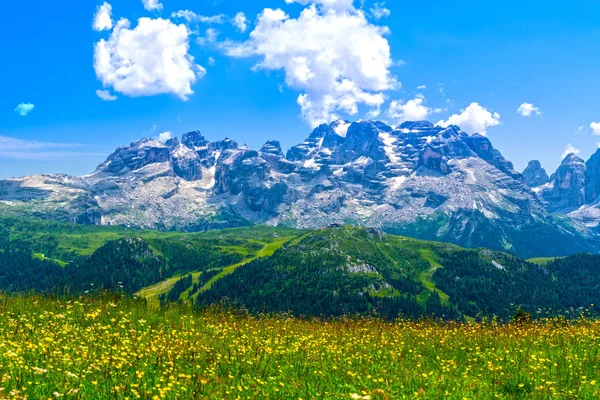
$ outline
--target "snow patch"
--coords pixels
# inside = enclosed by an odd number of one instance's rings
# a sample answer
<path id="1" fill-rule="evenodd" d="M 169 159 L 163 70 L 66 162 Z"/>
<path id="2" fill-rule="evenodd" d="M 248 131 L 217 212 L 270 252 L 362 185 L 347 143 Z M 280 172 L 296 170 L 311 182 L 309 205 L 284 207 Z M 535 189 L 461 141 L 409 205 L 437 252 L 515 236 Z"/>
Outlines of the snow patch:
<path id="1" fill-rule="evenodd" d="M 353 162 L 353 164 L 358 165 L 364 165 L 364 166 L 368 165 L 372 162 L 371 158 L 365 157 L 366 156 L 361 156 Z"/>
<path id="2" fill-rule="evenodd" d="M 305 161 L 303 165 L 304 168 L 317 169 L 319 168 L 319 165 L 316 163 L 315 158 L 311 158 L 311 159 Z"/>
<path id="3" fill-rule="evenodd" d="M 388 182 L 389 190 L 394 191 L 398 190 L 401 188 L 408 178 L 409 177 L 403 176 L 399 176 L 388 179 Z"/>
<path id="4" fill-rule="evenodd" d="M 179 144 L 172 154 L 174 158 L 194 158 L 196 155 L 196 153 L 186 146 L 182 144 Z"/>
<path id="5" fill-rule="evenodd" d="M 397 139 L 393 137 L 387 132 L 380 132 L 379 137 L 383 142 L 385 146 L 384 149 L 386 154 L 392 163 L 399 163 L 401 160 L 395 152 L 393 146 Z"/>
<path id="6" fill-rule="evenodd" d="M 344 175 L 344 169 L 342 168 L 341 168 L 337 169 L 337 170 L 333 172 L 333 175 L 338 177 Z"/>
<path id="7" fill-rule="evenodd" d="M 333 128 L 336 134 L 341 137 L 345 138 L 347 135 L 348 130 L 351 124 L 344 121 L 339 121 L 335 127 Z"/>

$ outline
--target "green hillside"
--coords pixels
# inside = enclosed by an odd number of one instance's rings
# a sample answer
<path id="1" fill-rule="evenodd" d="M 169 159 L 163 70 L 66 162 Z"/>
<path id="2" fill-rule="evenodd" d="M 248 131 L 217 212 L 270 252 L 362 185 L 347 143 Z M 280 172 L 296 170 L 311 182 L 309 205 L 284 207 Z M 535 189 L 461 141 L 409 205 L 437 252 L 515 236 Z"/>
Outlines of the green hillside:
<path id="1" fill-rule="evenodd" d="M 142 231 L 113 227 L 96 227 L 44 221 L 5 218 L 0 220 L 0 290 L 11 292 L 74 293 L 109 290 L 139 296 L 155 303 L 188 302 L 200 307 L 223 302 L 255 312 L 290 312 L 297 315 L 330 317 L 351 314 L 378 315 L 393 319 L 400 315 L 415 318 L 425 315 L 451 319 L 493 317 L 510 318 L 518 308 L 540 316 L 560 314 L 577 315 L 592 304 L 600 304 L 600 257 L 584 254 L 563 258 L 526 261 L 508 254 L 484 249 L 467 250 L 451 244 L 425 241 L 387 234 L 379 230 L 353 227 L 335 227 L 313 231 L 260 226 L 196 233 Z"/>

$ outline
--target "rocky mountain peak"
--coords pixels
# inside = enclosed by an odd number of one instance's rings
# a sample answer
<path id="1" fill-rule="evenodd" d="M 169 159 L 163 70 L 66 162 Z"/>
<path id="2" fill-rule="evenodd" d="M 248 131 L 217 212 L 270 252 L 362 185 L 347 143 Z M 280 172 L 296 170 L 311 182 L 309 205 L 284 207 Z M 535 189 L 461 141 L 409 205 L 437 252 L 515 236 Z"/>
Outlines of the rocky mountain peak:
<path id="1" fill-rule="evenodd" d="M 421 131 L 429 131 L 435 128 L 435 126 L 431 123 L 427 121 L 422 121 L 410 122 L 408 121 L 403 123 L 396 129 L 405 130 L 416 132 Z"/>
<path id="2" fill-rule="evenodd" d="M 350 122 L 341 120 L 319 126 L 301 143 L 289 149 L 286 157 L 278 141 L 268 141 L 258 151 L 249 149 L 228 138 L 211 143 L 198 131 L 186 132 L 180 140 L 173 138 L 164 143 L 151 139 L 145 139 L 117 149 L 99 168 L 98 173 L 82 177 L 25 178 L 0 184 L 0 206 L 16 201 L 39 212 L 46 209 L 61 218 L 72 214 L 77 221 L 81 215 L 94 217 L 85 220 L 110 224 L 192 230 L 252 223 L 313 227 L 347 222 L 434 239 L 439 238 L 466 245 L 501 248 L 517 243 L 522 227 L 539 227 L 540 221 L 551 220 L 540 200 L 551 210 L 568 210 L 585 200 L 584 192 L 597 199 L 600 185 L 593 177 L 600 176 L 600 152 L 585 165 L 580 159 L 571 157 L 563 163 L 551 181 L 536 189 L 540 199 L 520 181 L 544 180 L 540 163 L 530 163 L 523 178 L 484 135 L 469 135 L 456 126 L 440 127 L 426 121 L 406 122 L 395 129 L 379 121 Z M 544 225 L 545 232 L 562 235 L 555 226 Z M 26 203 L 33 193 L 37 196 L 35 204 Z"/>
<path id="3" fill-rule="evenodd" d="M 585 161 L 572 152 L 565 157 L 561 163 L 561 167 L 563 165 L 585 165 Z"/>
<path id="4" fill-rule="evenodd" d="M 531 160 L 528 164 L 522 174 L 524 182 L 527 186 L 532 188 L 544 185 L 549 181 L 549 178 L 546 171 L 538 160 Z"/>
<path id="5" fill-rule="evenodd" d="M 170 157 L 170 149 L 164 144 L 156 140 L 146 138 L 132 143 L 127 147 L 120 147 L 108 157 L 106 161 L 98 166 L 97 172 L 104 172 L 108 174 L 121 175 L 131 171 L 138 170 L 152 163 L 160 163 L 168 161 Z"/>
<path id="6" fill-rule="evenodd" d="M 494 148 L 490 140 L 485 136 L 479 134 L 475 134 L 468 137 L 466 141 L 469 146 L 478 156 L 489 163 L 513 178 L 513 179 L 521 181 L 523 180 L 521 174 L 514 170 L 513 162 L 506 160 L 498 150 Z"/>
<path id="7" fill-rule="evenodd" d="M 222 151 L 231 150 L 235 150 L 239 148 L 239 146 L 237 142 L 227 137 L 223 140 L 211 143 L 211 147 L 217 150 Z"/>
<path id="8" fill-rule="evenodd" d="M 575 154 L 572 153 L 566 156 L 557 170 L 550 178 L 550 182 L 542 187 L 538 194 L 545 203 L 547 208 L 551 212 L 557 212 L 566 213 L 574 210 L 585 204 L 585 192 L 587 168 L 585 162 Z"/>
<path id="9" fill-rule="evenodd" d="M 208 146 L 208 142 L 201 133 L 202 132 L 195 130 L 197 131 L 186 132 L 188 133 L 183 134 L 181 142 L 187 147 L 194 150 Z"/>
<path id="10" fill-rule="evenodd" d="M 270 154 L 281 156 L 283 157 L 283 154 L 280 142 L 278 141 L 272 140 L 274 141 L 267 141 L 262 147 L 260 151 L 261 153 Z"/>
<path id="11" fill-rule="evenodd" d="M 180 143 L 177 137 L 173 137 L 173 138 L 168 139 L 164 144 L 171 149 L 174 149 L 179 146 Z"/>
<path id="12" fill-rule="evenodd" d="M 600 198 L 600 149 L 598 149 L 590 158 L 586 163 L 586 190 L 586 203 L 592 203 Z"/>

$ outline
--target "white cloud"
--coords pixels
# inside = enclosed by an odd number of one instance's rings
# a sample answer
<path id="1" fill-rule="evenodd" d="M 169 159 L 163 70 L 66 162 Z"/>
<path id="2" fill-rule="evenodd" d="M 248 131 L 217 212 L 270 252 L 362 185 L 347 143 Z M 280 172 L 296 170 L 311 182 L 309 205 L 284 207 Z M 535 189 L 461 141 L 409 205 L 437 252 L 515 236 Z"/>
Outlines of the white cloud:
<path id="1" fill-rule="evenodd" d="M 196 20 L 202 23 L 213 24 L 223 24 L 225 21 L 226 16 L 224 14 L 220 14 L 218 15 L 210 16 L 198 15 Z"/>
<path id="2" fill-rule="evenodd" d="M 100 6 L 98 7 L 96 12 L 92 26 L 94 30 L 99 31 L 108 30 L 112 29 L 113 23 L 111 17 L 112 11 L 112 7 L 109 3 L 105 2 Z"/>
<path id="3" fill-rule="evenodd" d="M 285 70 L 285 85 L 301 92 L 297 100 L 301 108 L 302 117 L 313 126 L 339 118 L 337 113 L 341 111 L 356 116 L 360 104 L 367 106 L 371 115 L 377 115 L 385 100 L 384 91 L 400 87 L 389 70 L 393 63 L 388 42 L 383 36 L 388 33 L 388 29 L 370 24 L 363 13 L 354 9 L 351 1 L 330 1 L 320 0 L 321 8 L 317 8 L 315 4 L 305 8 L 297 19 L 291 18 L 281 9 L 266 9 L 259 15 L 255 29 L 250 34 L 250 39 L 243 43 L 225 42 L 223 47 L 228 55 L 238 57 L 260 56 L 262 60 L 255 65 L 254 70 Z M 295 1 L 305 5 L 309 1 Z M 324 7 L 332 7 L 330 11 L 324 11 Z"/>
<path id="4" fill-rule="evenodd" d="M 452 125 L 457 125 L 464 131 L 471 134 L 478 133 L 484 135 L 486 135 L 488 128 L 496 126 L 500 124 L 500 115 L 496 112 L 493 113 L 489 111 L 476 102 L 472 102 L 466 109 L 461 110 L 461 114 L 455 114 L 449 117 L 449 119 L 445 121 L 439 121 L 437 125 L 445 127 Z"/>
<path id="5" fill-rule="evenodd" d="M 385 2 L 376 2 L 373 7 L 370 11 L 374 18 L 378 20 L 384 18 L 388 17 L 391 15 L 391 11 L 387 8 L 385 6 Z"/>
<path id="6" fill-rule="evenodd" d="M 114 101 L 118 99 L 118 97 L 114 95 L 111 94 L 110 91 L 106 90 L 96 90 L 96 95 L 101 99 L 105 101 Z"/>
<path id="7" fill-rule="evenodd" d="M 202 46 L 211 45 L 209 44 L 214 44 L 217 42 L 217 38 L 219 33 L 216 29 L 212 28 L 208 28 L 205 32 L 205 36 L 203 37 L 199 37 L 196 39 L 196 43 Z"/>
<path id="8" fill-rule="evenodd" d="M 591 130 L 593 135 L 600 136 L 600 122 L 592 122 L 590 125 Z"/>
<path id="9" fill-rule="evenodd" d="M 137 25 L 134 29 L 130 29 L 130 22 L 126 19 L 121 19 L 116 25 L 109 39 L 99 41 L 95 46 L 95 55 L 94 66 L 97 76 L 101 80 L 105 87 L 111 87 L 117 92 L 130 96 L 148 96 L 169 93 L 174 94 L 184 100 L 193 93 L 191 86 L 207 72 L 204 68 L 194 63 L 194 58 L 188 53 L 189 47 L 189 32 L 185 25 L 175 25 L 170 20 L 160 19 L 140 18 Z"/>
<path id="10" fill-rule="evenodd" d="M 192 11 L 188 10 L 181 10 L 172 13 L 171 16 L 173 18 L 179 18 L 184 19 L 188 22 L 194 22 L 210 24 L 221 24 L 225 23 L 226 17 L 224 14 L 222 14 L 211 16 L 206 16 L 197 14 Z"/>
<path id="11" fill-rule="evenodd" d="M 155 10 L 159 11 L 163 9 L 163 5 L 158 1 L 160 0 L 142 0 L 144 7 L 147 11 L 151 11 Z"/>
<path id="12" fill-rule="evenodd" d="M 197 18 L 197 14 L 192 11 L 188 10 L 180 10 L 171 14 L 171 18 L 179 18 L 184 19 L 188 22 L 195 22 Z"/>
<path id="13" fill-rule="evenodd" d="M 210 66 L 214 66 L 216 63 L 215 59 L 213 57 L 209 57 L 208 59 L 208 63 Z"/>
<path id="14" fill-rule="evenodd" d="M 421 85 L 416 88 L 419 90 L 423 90 L 427 89 L 427 86 L 425 85 Z"/>
<path id="15" fill-rule="evenodd" d="M 164 143 L 168 141 L 168 140 L 172 138 L 172 134 L 170 131 L 166 131 L 159 134 L 157 139 L 162 143 Z"/>
<path id="16" fill-rule="evenodd" d="M 25 117 L 26 116 L 34 109 L 35 105 L 31 103 L 21 103 L 15 108 L 15 112 L 21 116 Z"/>
<path id="17" fill-rule="evenodd" d="M 530 117 L 532 114 L 541 115 L 540 109 L 532 104 L 530 103 L 524 102 L 524 103 L 520 105 L 517 111 L 520 115 L 526 117 Z"/>
<path id="18" fill-rule="evenodd" d="M 47 142 L 32 140 L 27 140 L 0 135 L 0 158 L 10 159 L 31 160 L 60 160 L 68 157 L 98 155 L 97 153 L 75 151 L 70 149 L 82 147 L 82 144 L 59 143 Z"/>
<path id="19" fill-rule="evenodd" d="M 406 121 L 422 121 L 427 119 L 427 118 L 434 110 L 424 105 L 425 99 L 422 95 L 418 95 L 415 98 L 406 102 L 400 101 L 392 101 L 389 108 L 389 115 L 398 125 Z"/>
<path id="20" fill-rule="evenodd" d="M 326 11 L 330 9 L 338 11 L 354 10 L 353 1 L 355 0 L 284 0 L 289 4 L 294 3 L 298 3 L 303 5 L 307 5 L 312 4 L 318 5 Z"/>
<path id="21" fill-rule="evenodd" d="M 244 13 L 239 11 L 231 21 L 232 24 L 241 32 L 245 32 L 247 29 L 247 19 Z"/>
<path id="22" fill-rule="evenodd" d="M 82 144 L 74 144 L 62 143 L 46 142 L 34 140 L 27 140 L 16 138 L 0 135 L 0 149 L 7 150 L 37 150 L 53 148 L 82 147 Z"/>
<path id="23" fill-rule="evenodd" d="M 576 148 L 570 143 L 565 147 L 564 153 L 563 153 L 561 158 L 563 159 L 569 155 L 570 154 L 574 154 L 576 155 L 580 153 L 580 150 Z"/>

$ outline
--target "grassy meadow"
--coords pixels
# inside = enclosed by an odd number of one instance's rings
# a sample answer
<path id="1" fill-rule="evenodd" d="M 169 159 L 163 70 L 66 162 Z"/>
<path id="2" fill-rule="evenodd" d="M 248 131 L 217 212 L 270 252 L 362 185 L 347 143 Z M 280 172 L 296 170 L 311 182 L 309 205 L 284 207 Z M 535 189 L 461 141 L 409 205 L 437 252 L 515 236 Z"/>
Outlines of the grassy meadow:
<path id="1" fill-rule="evenodd" d="M 410 322 L 402 321 L 393 323 L 371 318 L 339 319 L 327 321 L 299 319 L 283 315 L 258 317 L 215 309 L 195 311 L 188 305 L 173 305 L 158 309 L 143 300 L 113 295 L 80 297 L 69 300 L 38 296 L 0 296 L 0 398 L 31 399 L 221 399 L 393 399 L 412 398 L 435 399 L 485 399 L 489 398 L 524 399 L 573 398 L 600 399 L 600 321 L 584 319 L 569 323 L 558 319 L 523 324 Z"/>

